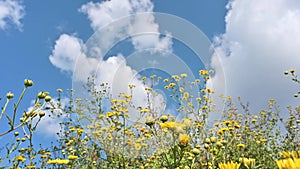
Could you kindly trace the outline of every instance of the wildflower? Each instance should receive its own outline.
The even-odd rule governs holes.
[[[189,140],[189,136],[185,134],[180,134],[178,140],[180,145],[186,146],[188,144]]]
[[[184,78],[188,76],[187,75],[186,73],[182,73],[184,74],[180,74],[182,75],[180,76]]]
[[[23,156],[18,156],[14,159],[17,161],[20,161],[25,162],[26,160],[27,159]]]
[[[168,116],[164,115],[160,117],[160,119],[163,123],[167,121],[168,121]]]
[[[190,127],[192,124],[192,120],[187,118],[185,118],[183,119],[183,123],[186,127]]]
[[[45,112],[39,112],[39,116],[41,117],[45,116]]]
[[[19,135],[19,132],[14,132],[14,135],[17,136]]]
[[[174,83],[170,83],[169,86],[170,87],[172,88],[173,87],[177,84]]]
[[[204,148],[207,149],[209,148],[209,144],[204,144]]]
[[[141,109],[140,111],[141,113],[145,113],[150,112],[150,110],[146,108],[147,109]]]
[[[70,155],[69,154],[68,159],[73,160],[77,159],[79,157],[74,155]]]
[[[210,138],[206,138],[205,141],[205,143],[209,143],[207,144],[211,143],[211,142]]]
[[[140,143],[136,143],[135,146],[135,150],[139,151],[139,149],[140,151],[142,147]]]
[[[130,90],[131,89],[135,88],[135,85],[131,84],[129,86]]]
[[[146,87],[145,90],[148,91],[152,91],[152,88],[148,87]]]
[[[241,148],[245,148],[247,146],[245,144],[239,143],[241,144],[237,144],[237,147]]]
[[[69,160],[63,159],[57,159],[53,160],[49,160],[48,159],[47,164],[68,164],[69,162]]]
[[[293,74],[294,72],[295,74],[295,69],[290,69],[289,72]]]
[[[155,123],[153,117],[151,116],[147,116],[146,119],[145,125],[146,124],[149,126],[151,126]]]
[[[239,158],[239,162],[244,164],[247,168],[252,168],[253,165],[254,167],[255,159],[251,158]]]
[[[214,143],[217,141],[217,138],[215,137],[211,137],[210,140],[213,144]]]
[[[8,100],[13,98],[14,96],[14,94],[10,92],[8,92],[6,96]]]
[[[107,112],[106,115],[106,117],[110,117],[114,116],[114,113],[112,112]]]
[[[51,99],[51,96],[47,96],[43,99],[47,102],[51,101],[52,97]]]
[[[219,147],[223,146],[222,145],[222,142],[218,141],[217,143],[216,141],[216,145]]]
[[[180,87],[179,90],[181,93],[186,89],[184,87]]]
[[[289,159],[280,160],[276,160],[276,163],[279,169],[295,169],[300,168],[300,158],[296,158],[292,159],[293,158],[287,158]]]
[[[155,73],[154,75],[151,75],[150,78],[152,79],[156,78],[156,77]]]
[[[206,70],[200,70],[199,73],[202,77],[202,75],[207,75],[208,73],[208,71]]]
[[[193,148],[192,151],[193,154],[196,155],[200,154],[200,150],[196,148]]]
[[[25,169],[32,169],[37,168],[35,166],[31,165],[27,166],[26,165]]]
[[[224,163],[219,163],[219,168],[222,169],[238,169],[239,168],[241,164],[239,163],[235,163],[231,161],[232,162]]]
[[[25,87],[29,87],[33,85],[33,81],[28,79],[25,79],[24,82]]]
[[[169,79],[167,78],[162,81],[165,82],[165,83],[169,81]]]

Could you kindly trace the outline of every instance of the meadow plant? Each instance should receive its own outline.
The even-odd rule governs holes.
[[[109,84],[105,83],[96,85],[93,78],[89,78],[85,88],[89,94],[89,98],[74,98],[74,91],[70,90],[69,103],[62,107],[61,98],[62,89],[58,89],[58,98],[52,99],[46,91],[38,93],[34,106],[31,111],[23,113],[19,123],[17,124],[16,116],[18,107],[26,90],[33,84],[31,80],[25,80],[25,87],[17,102],[14,106],[12,115],[7,112],[6,108],[14,97],[14,93],[8,92],[6,96],[7,100],[2,109],[1,118],[6,116],[9,126],[7,131],[3,132],[0,136],[9,135],[15,138],[15,142],[8,146],[6,156],[2,157],[2,161],[8,161],[9,166],[3,166],[3,168],[82,168],[87,169],[108,168],[133,169],[137,168],[160,169],[250,169],[263,168],[295,169],[300,168],[299,132],[300,118],[300,107],[288,108],[288,116],[281,116],[275,100],[271,99],[266,109],[254,114],[249,111],[247,105],[243,104],[240,98],[238,103],[234,103],[233,99],[229,96],[223,96],[225,108],[222,112],[216,111],[212,97],[214,93],[213,89],[206,88],[206,84],[214,72],[210,70],[199,70],[199,78],[191,82],[187,81],[187,74],[174,75],[164,79],[155,75],[148,77],[142,77],[145,86],[150,85],[144,89],[147,94],[147,103],[145,107],[134,105],[134,83],[128,86],[128,93],[120,93],[118,97],[113,98],[110,92]],[[57,134],[57,142],[47,147],[33,145],[32,140],[41,118],[51,118],[44,115],[47,110],[51,115],[61,117],[61,129]],[[177,105],[177,113],[181,115],[178,119],[173,114],[163,113],[158,113],[157,106],[153,101],[158,94],[154,91],[154,84],[162,84],[169,96]],[[216,120],[213,125],[208,123],[208,116],[213,113],[223,114],[221,118]],[[294,69],[283,73],[291,77],[293,81],[299,83]],[[131,120],[132,112],[138,115],[136,120]],[[20,137],[19,128],[23,129],[25,137]],[[196,89],[196,95],[192,93]],[[53,113],[59,110],[60,113]],[[298,97],[298,92],[294,97]]]

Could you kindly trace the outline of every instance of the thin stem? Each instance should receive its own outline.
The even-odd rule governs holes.
[[[4,114],[10,100],[11,99],[7,99],[7,100],[2,110],[0,117],[1,120],[3,115]]]
[[[16,105],[14,105],[14,109],[13,120],[11,128],[12,130],[14,127],[14,126],[16,115],[17,109],[25,93],[27,89],[27,87],[25,87],[22,92],[20,96]]]
[[[26,123],[22,123],[17,126],[7,131],[0,134],[0,138],[1,137],[19,128],[25,124]]]

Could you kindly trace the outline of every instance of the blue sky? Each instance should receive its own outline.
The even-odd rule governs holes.
[[[2,59],[1,63],[2,70],[6,70],[1,73],[2,79],[0,91],[3,97],[8,90],[16,92],[21,90],[24,78],[31,78],[35,83],[35,87],[31,89],[31,93],[38,90],[48,90],[55,91],[56,88],[62,88],[66,89],[71,87],[71,82],[70,78],[52,65],[49,61],[49,57],[56,39],[63,33],[72,34],[76,34],[85,41],[91,36],[93,32],[86,17],[83,13],[78,12],[79,7],[88,2],[83,0],[73,1],[68,0],[60,1],[47,1],[43,2],[35,0],[21,3],[25,8],[25,15],[21,20],[22,25],[21,30],[17,29],[15,25],[8,25],[8,27],[0,31],[0,44],[2,52]],[[155,6],[154,11],[173,14],[188,20],[200,28],[207,36],[211,38],[215,35],[222,33],[224,30],[225,1],[191,1],[191,3],[186,3],[178,0],[174,1],[167,1],[153,1]]]
[[[82,5],[86,4],[91,1],[83,0],[79,0],[75,1],[67,0],[40,1],[36,0],[30,1],[19,1],[15,0],[1,1],[0,5],[12,11],[5,14],[0,13],[0,20],[4,20],[5,26],[0,28],[0,36],[1,60],[0,65],[2,69],[1,74],[1,85],[0,92],[2,100],[0,104],[4,104],[6,93],[10,91],[14,93],[16,97],[11,101],[16,101],[23,88],[23,80],[26,78],[34,80],[34,86],[29,89],[25,95],[19,110],[19,113],[31,106],[31,102],[39,91],[49,91],[51,95],[56,96],[56,89],[61,88],[65,90],[72,88],[72,72],[64,71],[58,68],[50,62],[49,57],[55,49],[55,43],[62,34],[73,35],[85,42],[93,35],[94,30],[90,25],[91,21],[87,18],[87,14],[79,11]],[[185,19],[195,25],[211,39],[215,36],[224,32],[225,23],[224,19],[226,12],[225,5],[226,1],[210,0],[200,1],[194,0],[187,3],[177,0],[172,0],[158,1],[152,1],[154,8],[153,12],[161,12],[175,15]],[[47,140],[53,136],[54,131],[49,135],[44,132],[48,132],[52,128],[46,124],[42,127],[49,129],[43,129],[35,139]],[[0,130],[4,132],[6,123],[4,119],[1,119],[2,126]],[[178,43],[178,49],[173,50],[180,52],[184,47]],[[17,16],[9,15],[16,9]],[[125,53],[126,49],[120,49],[120,51]],[[1,147],[5,144],[1,140]],[[14,22],[16,19],[19,23]],[[111,53],[115,53],[112,49]],[[1,139],[9,138],[10,136]],[[94,1],[95,3],[101,1]]]
[[[38,91],[48,91],[55,96],[57,88],[68,89],[72,88],[72,76],[76,51],[84,50],[85,44],[97,29],[103,27],[124,14],[134,14],[140,11],[168,13],[180,17],[193,24],[206,35],[214,45],[214,52],[209,63],[216,73],[209,83],[217,94],[228,94],[234,97],[241,96],[244,101],[250,101],[251,111],[256,111],[265,107],[268,99],[274,98],[278,101],[284,114],[286,105],[295,105],[299,102],[291,96],[300,89],[287,78],[283,76],[283,72],[288,69],[296,69],[300,67],[300,2],[296,0],[274,0],[271,5],[269,0],[233,0],[229,1],[211,0],[191,0],[187,1],[177,0],[126,0],[122,1],[114,0],[110,2],[79,0],[24,1],[12,0],[0,0],[0,33],[1,65],[0,97],[4,98],[0,102],[3,106],[6,93],[11,90],[17,97],[22,90],[24,78],[28,78],[34,80],[34,86],[26,94],[20,111],[27,109]],[[168,37],[151,36],[152,40],[135,38],[124,42],[125,47],[121,44],[109,52],[112,56],[108,55],[109,59],[101,61],[103,67],[109,70],[115,65],[120,66],[119,62],[132,52],[149,47],[154,47],[164,50],[168,50],[184,59],[188,60],[188,55],[193,55],[188,46],[172,39],[172,34]],[[88,73],[93,71],[97,63],[94,58],[82,57],[82,69],[77,68],[79,72]],[[139,25],[140,21],[136,21],[136,25],[125,25],[135,29],[146,28],[153,32],[162,33],[155,29],[160,25],[150,18],[150,23],[143,23]],[[98,81],[111,81],[110,74],[103,70],[98,70],[102,77]],[[133,69],[126,67],[120,67],[124,69],[124,77],[132,73]],[[190,60],[186,64],[192,69],[201,69]],[[123,5],[124,11],[117,9],[119,3]],[[67,63],[64,59],[70,59],[71,63]],[[191,32],[185,31],[187,37]],[[141,84],[139,80],[135,79],[136,83]],[[131,31],[124,28],[119,28],[126,31]],[[104,12],[110,8],[110,12]],[[39,137],[43,138],[43,133]]]

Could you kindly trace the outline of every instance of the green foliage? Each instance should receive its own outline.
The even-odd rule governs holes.
[[[109,87],[106,83],[98,86],[89,78],[86,88],[90,95],[89,99],[81,98],[74,98],[71,90],[68,105],[63,106],[61,95],[62,90],[58,89],[58,99],[52,99],[47,92],[38,92],[32,111],[24,112],[18,123],[16,121],[18,108],[27,89],[33,85],[31,80],[24,80],[24,89],[13,107],[12,113],[7,113],[7,108],[15,96],[10,92],[6,94],[7,99],[2,109],[0,119],[5,116],[9,127],[7,131],[0,133],[0,137],[7,135],[14,137],[15,141],[2,148],[6,155],[1,160],[8,160],[10,166],[1,166],[5,168],[83,168],[87,169],[108,168],[149,168],[182,169],[199,168],[208,169],[218,168],[222,169],[233,168],[247,169],[262,168],[284,168],[299,167],[300,163],[299,158],[300,153],[299,149],[300,141],[299,137],[300,107],[293,108],[289,107],[289,116],[281,117],[275,100],[270,100],[267,109],[261,111],[256,114],[252,114],[248,111],[248,107],[241,102],[236,106],[230,96],[223,97],[225,106],[224,112],[215,112],[212,98],[213,90],[204,87],[213,71],[201,70],[199,74],[200,78],[193,82],[186,81],[187,74],[176,75],[163,80],[155,75],[141,78],[145,82],[150,79],[150,84],[163,83],[170,96],[178,106],[177,112],[184,114],[183,118],[178,120],[170,114],[159,114],[154,101],[157,94],[152,88],[154,86],[144,88],[147,95],[147,103],[146,107],[134,105],[134,85],[129,85],[129,93],[121,93],[118,98],[112,98]],[[45,112],[50,112],[52,117],[61,118],[61,129],[58,133],[57,143],[47,147],[43,146],[39,148],[32,141],[41,118],[48,118]],[[218,119],[211,127],[206,121],[210,113],[223,113],[222,119]],[[284,75],[290,75],[295,82],[299,82],[294,70],[289,70]],[[17,129],[22,128],[25,134],[22,139]],[[192,95],[192,91],[197,88],[199,90],[196,96]],[[137,113],[135,120],[131,120],[133,113]],[[83,120],[88,126],[81,126]],[[61,113],[55,115],[57,109]],[[110,111],[104,107],[110,107]]]

